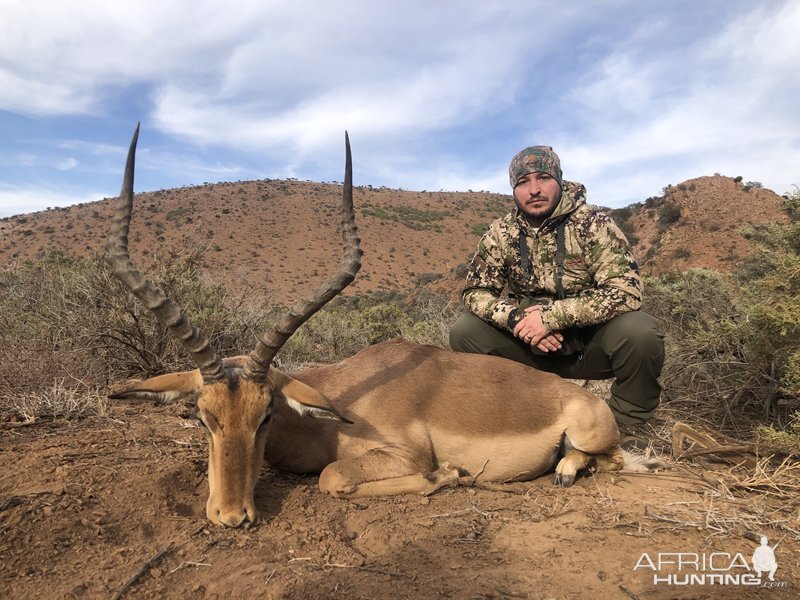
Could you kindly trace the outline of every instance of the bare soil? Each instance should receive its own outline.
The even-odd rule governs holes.
[[[789,533],[776,549],[778,588],[698,585],[683,587],[654,582],[652,569],[633,569],[645,551],[653,558],[660,552],[741,553],[749,561],[757,544],[743,536],[747,528],[778,542],[784,530],[752,527],[755,503],[783,522],[798,504],[764,494],[725,503],[701,477],[701,469],[679,464],[664,474],[626,475],[603,473],[583,477],[567,490],[553,487],[548,477],[525,483],[445,490],[427,498],[410,496],[344,501],[320,493],[315,476],[297,476],[265,469],[255,494],[264,521],[248,531],[219,528],[206,522],[204,508],[207,493],[205,440],[183,407],[120,403],[111,406],[108,415],[65,421],[44,421],[27,427],[5,423],[0,431],[0,598],[546,598],[798,598],[800,539]],[[796,530],[800,514],[788,517]]]

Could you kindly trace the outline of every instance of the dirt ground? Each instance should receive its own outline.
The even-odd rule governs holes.
[[[783,527],[769,526],[763,515],[798,530],[798,502],[762,495],[728,500],[701,477],[702,468],[678,465],[664,474],[622,475],[603,473],[585,477],[568,489],[553,488],[549,478],[485,489],[462,488],[446,490],[427,498],[407,496],[345,502],[319,493],[315,479],[265,469],[255,494],[265,521],[250,530],[230,530],[208,524],[203,511],[207,493],[205,439],[181,407],[122,403],[111,406],[108,415],[0,428],[0,598],[532,598],[797,598],[800,581],[800,539]],[[635,568],[644,553],[655,562],[659,553],[679,552],[718,556],[741,554],[748,562],[758,543],[743,536],[747,530],[769,536],[778,565],[774,587],[711,584],[682,586],[655,581],[653,568]],[[666,576],[671,568],[666,566],[655,575]]]

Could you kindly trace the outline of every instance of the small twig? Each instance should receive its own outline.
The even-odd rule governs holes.
[[[136,582],[147,570],[151,568],[167,553],[173,549],[174,544],[171,543],[156,554],[142,565],[138,572],[126,582],[120,590],[114,595],[112,600],[118,600],[123,597]]]
[[[711,454],[734,453],[752,453],[753,449],[752,445],[743,444],[739,445],[718,446],[710,448],[700,448],[687,450],[677,457],[677,459],[690,458]]]
[[[204,566],[209,567],[213,565],[212,564],[189,561],[184,561],[177,567],[167,574],[172,574],[176,572],[186,566]]]
[[[322,564],[310,562],[314,559],[307,557],[303,557],[301,558],[293,558],[289,560],[289,563],[296,562],[304,562],[311,567],[320,568],[330,568],[351,569],[374,573],[395,577],[411,579],[412,580],[416,579],[415,575],[410,576],[402,573],[388,571],[374,567],[336,563],[332,563],[326,562]],[[270,577],[274,574],[274,570]]]
[[[320,566],[325,567],[333,568],[352,569],[395,577],[410,579],[414,580],[417,576],[404,574],[366,566],[353,565],[333,563],[327,563],[327,562]]]
[[[0,502],[0,511],[3,511],[9,508],[22,504],[26,500],[22,497],[16,496],[12,496]]]
[[[270,574],[265,583],[267,586],[275,574],[277,570],[278,569],[273,569],[272,573]]]
[[[423,519],[444,518],[465,514],[473,512],[485,516],[490,512],[498,511],[503,509],[491,509],[487,511],[483,511],[472,505],[471,507],[449,513],[445,513],[433,515],[424,516]]]
[[[38,419],[31,420],[20,422],[8,422],[0,423],[0,429],[13,429],[35,425],[39,423]]]
[[[512,592],[507,590],[501,589],[496,590],[504,597],[521,598],[529,598],[528,594],[523,592]]]
[[[478,478],[485,470],[485,468],[488,463],[490,459],[486,459],[482,466],[477,473],[473,476],[472,477],[473,484],[475,483]]]
[[[639,600],[638,596],[634,593],[622,585],[619,585],[619,589],[625,593],[631,600]]]

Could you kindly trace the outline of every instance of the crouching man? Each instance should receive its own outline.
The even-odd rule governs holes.
[[[452,350],[501,356],[569,379],[615,379],[611,389],[610,405],[623,435],[623,447],[642,447],[642,425],[658,407],[661,389],[658,379],[664,362],[664,340],[653,317],[641,312],[642,281],[628,241],[610,217],[586,203],[586,188],[577,182],[563,181],[559,157],[549,146],[533,146],[520,151],[512,160],[508,171],[516,205],[513,211],[492,223],[480,241],[470,268],[462,297],[468,312],[460,317],[449,332]]]

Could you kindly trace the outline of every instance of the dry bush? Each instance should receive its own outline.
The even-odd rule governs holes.
[[[760,437],[764,439],[780,437],[780,432],[788,432],[791,439],[797,439],[791,431],[794,416],[800,408],[800,304],[796,301],[800,294],[800,223],[772,225],[753,228],[747,233],[754,245],[754,254],[735,277],[700,269],[648,279],[645,309],[659,319],[666,334],[667,359],[663,376],[669,408],[688,411],[718,428],[749,439],[756,421],[764,422]]]
[[[21,421],[25,423],[35,422],[44,417],[59,418],[71,418],[90,415],[106,415],[109,407],[109,401],[104,391],[96,388],[89,388],[77,387],[62,380],[54,381],[50,386],[39,390],[17,394],[7,393],[0,393],[0,408],[15,421]]]
[[[52,251],[44,259],[0,271],[0,311],[3,315],[0,331],[0,394],[26,394],[48,389],[54,380],[63,380],[66,385],[87,389],[108,384],[135,375],[150,375],[193,367],[172,336],[115,278],[101,256],[75,259]],[[163,291],[186,309],[196,326],[210,335],[212,342],[221,353],[232,353],[233,348],[250,347],[268,319],[269,313],[250,302],[244,294],[233,298],[224,286],[205,282],[198,272],[199,254],[180,257],[170,254],[159,257],[148,275]]]
[[[167,372],[195,368],[184,351],[163,325],[114,277],[102,256],[74,259],[53,250],[42,259],[0,271],[0,310],[4,316],[0,328],[0,409],[25,420],[34,415],[86,414],[68,397],[67,391],[94,396],[95,390],[132,377],[147,377]],[[298,330],[275,359],[278,366],[289,370],[301,364],[339,361],[366,346],[399,336],[446,347],[449,328],[457,313],[454,307],[432,296],[415,306],[404,303],[399,295],[377,294],[365,297],[335,300]],[[203,254],[196,252],[188,255],[160,254],[145,270],[149,279],[185,311],[223,357],[250,352],[259,337],[274,324],[285,309],[252,297],[247,290],[233,295],[223,284],[208,282],[199,270]],[[63,398],[64,412],[54,408]]]
[[[404,302],[399,295],[377,293],[353,298],[339,299],[326,306],[295,333],[277,356],[278,366],[290,370],[302,364],[336,362],[354,354],[367,346],[398,337],[425,344],[448,348],[449,329],[460,312],[460,308],[442,297],[428,296],[413,303]]]

